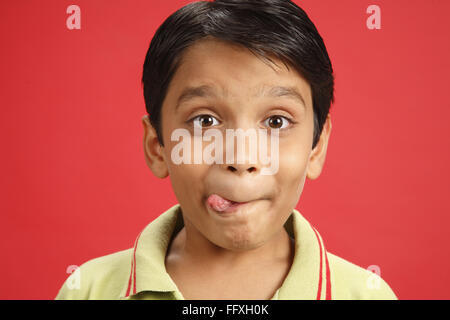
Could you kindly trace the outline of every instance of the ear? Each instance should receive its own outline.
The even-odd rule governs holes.
[[[160,178],[164,178],[168,176],[168,170],[163,152],[163,148],[160,144],[157,136],[156,131],[149,121],[148,115],[143,115],[142,121],[144,128],[144,149],[145,159],[148,166],[150,168],[154,175]]]
[[[321,135],[318,142],[315,147],[312,151],[310,155],[309,160],[307,171],[307,178],[313,180],[319,177],[321,173],[323,166],[325,162],[326,155],[328,142],[332,127],[331,122],[331,117],[329,113],[326,120],[324,124]]]

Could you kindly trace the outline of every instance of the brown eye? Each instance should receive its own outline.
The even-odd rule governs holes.
[[[276,115],[270,117],[265,121],[268,126],[273,129],[282,129],[286,127],[291,122],[285,117]]]
[[[216,118],[212,116],[207,114],[203,114],[205,115],[200,115],[192,119],[192,120],[194,123],[194,127],[201,127],[201,128],[205,127],[209,127],[219,122],[215,119]],[[216,122],[216,123],[214,122],[215,120]]]

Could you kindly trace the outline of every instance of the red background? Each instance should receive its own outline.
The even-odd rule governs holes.
[[[145,225],[176,202],[169,179],[160,180],[153,176],[144,161],[142,117],[145,111],[140,82],[142,63],[152,35],[164,19],[189,1],[105,1],[105,0],[1,1],[0,8],[1,61],[0,83],[1,101],[0,132],[1,159],[0,200],[1,299],[53,299],[67,276],[66,266],[81,264],[89,259],[132,247],[136,236]],[[382,276],[401,299],[450,298],[447,288],[450,283],[449,230],[449,120],[450,114],[449,91],[450,57],[449,24],[450,0],[328,1],[296,1],[308,13],[325,40],[336,73],[336,102],[332,107],[333,128],[325,168],[319,180],[308,181],[297,208],[321,233],[329,251],[365,268],[374,264],[380,266]],[[380,5],[382,30],[368,30],[366,8],[372,4]],[[81,7],[81,30],[68,30],[66,9],[71,3]]]

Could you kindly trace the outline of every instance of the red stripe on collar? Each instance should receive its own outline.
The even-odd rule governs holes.
[[[326,265],[326,277],[327,281],[326,296],[326,300],[331,300],[331,280],[330,273],[329,264],[326,252],[325,251]]]
[[[134,267],[134,259],[132,259],[131,264],[131,270],[128,283],[128,287],[125,295],[127,298],[130,294],[131,285],[132,277],[132,273],[133,275],[132,271]]]
[[[138,243],[138,241],[142,232],[143,231],[141,231],[135,241],[132,261],[130,274],[127,291],[126,293],[126,297],[128,297],[130,294],[131,289],[132,285],[131,285],[133,282],[133,293],[131,294],[136,294],[136,250]]]
[[[322,249],[325,257],[326,277],[325,299],[327,300],[331,300],[331,280],[330,273],[329,264],[327,256],[327,253],[323,243],[317,231],[314,227],[311,226],[317,238],[320,250],[319,251],[320,255],[319,280],[317,296],[316,300],[320,300],[321,297],[323,273],[322,251]]]
[[[320,239],[317,232],[315,228],[311,226],[316,236],[318,242],[319,248],[320,261],[319,270],[319,278],[317,295],[316,300],[320,300],[321,298],[322,284],[323,272],[322,253],[322,247]]]

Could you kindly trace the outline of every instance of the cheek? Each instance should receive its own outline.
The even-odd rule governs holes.
[[[171,163],[168,164],[169,172],[169,176],[175,194],[180,203],[188,204],[188,202],[196,202],[196,200],[202,200],[199,198],[204,193],[202,188],[203,186],[202,182],[206,171],[203,165],[199,165],[183,164],[178,165]]]
[[[283,196],[286,202],[288,197],[296,197],[297,200],[292,199],[292,201],[296,202],[302,191],[306,176],[309,154],[310,154],[307,143],[299,139],[290,139],[293,141],[287,141],[280,144],[279,172],[276,176],[280,189],[279,191]]]
[[[184,163],[177,164],[172,161],[172,150],[178,142],[176,141],[165,141],[164,154],[164,160],[167,166],[169,174],[169,178],[171,182],[173,190],[180,204],[184,203],[187,207],[189,206],[187,202],[194,200],[199,194],[203,194],[198,189],[202,186],[201,182],[204,177],[206,170],[203,165],[186,164]]]
[[[308,159],[309,153],[302,149],[298,148],[296,149],[289,149],[285,151],[280,151],[280,171],[290,176],[294,179],[299,176],[303,174],[306,170]]]

